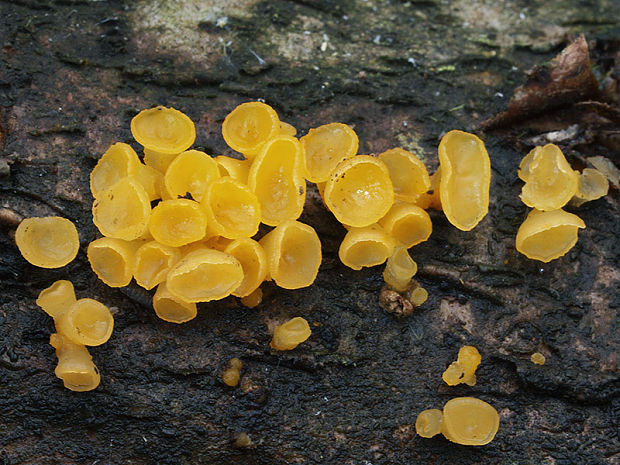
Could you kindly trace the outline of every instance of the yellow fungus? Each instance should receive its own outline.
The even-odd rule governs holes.
[[[395,199],[410,202],[415,202],[420,195],[427,192],[431,188],[429,174],[423,162],[413,154],[401,148],[393,148],[378,155],[378,158],[385,163],[389,171],[390,177],[394,187]]]
[[[64,280],[58,280],[49,287],[41,291],[35,303],[44,310],[49,315],[53,318],[56,319],[76,302],[76,298],[73,285],[70,281]]]
[[[252,293],[240,299],[242,305],[248,308],[253,308],[259,305],[262,301],[263,297],[263,293],[260,287],[255,289]]]
[[[65,387],[73,391],[82,392],[93,390],[100,384],[100,375],[85,345],[75,344],[61,334],[52,334],[50,338],[50,344],[56,349],[56,353],[58,360],[58,364],[55,370],[55,375],[62,380]]]
[[[535,146],[521,161],[517,173],[519,178],[526,183],[529,176],[530,166],[535,155],[542,151],[543,146]]]
[[[419,195],[417,199],[413,203],[421,208],[425,210],[431,208],[438,211],[442,211],[440,191],[441,171],[441,167],[439,167],[434,174],[430,176],[430,188],[428,192]]]
[[[459,397],[450,400],[444,405],[442,421],[442,434],[449,440],[458,444],[479,446],[487,444],[495,437],[499,426],[499,416],[496,410],[489,404],[481,400],[471,397]]]
[[[166,153],[161,153],[145,148],[144,151],[144,164],[154,169],[163,174],[165,174],[169,166],[179,153],[174,153],[170,154]]]
[[[439,159],[441,167],[440,184],[439,191],[442,209],[448,221],[460,230],[468,231],[474,228],[488,212],[490,180],[491,173],[489,156],[483,143],[477,136],[463,131],[453,130],[443,136],[439,145]]]
[[[166,154],[176,154],[182,152],[191,146],[194,142],[196,136],[194,124],[188,116],[173,108],[168,108],[161,106],[150,109],[144,110],[134,117],[131,122],[131,132],[136,141],[146,148],[155,152]]]
[[[111,287],[123,287],[129,284],[133,276],[133,265],[135,252],[142,243],[142,241],[135,241],[129,242],[114,238],[104,237],[90,243],[87,250],[87,254],[88,260],[92,269],[102,282]]]
[[[316,278],[322,257],[321,252],[321,244],[316,232],[311,226],[295,221],[285,221],[263,237],[259,242],[263,247],[266,253],[269,265],[269,274],[278,286],[288,289],[296,289],[311,285]]]
[[[248,156],[252,156],[258,153],[264,143],[281,133],[281,124],[277,115],[274,109],[268,105],[260,102],[247,102],[238,106],[230,113],[226,117],[222,126],[222,131],[223,137],[226,142],[231,148]]]
[[[217,156],[215,158],[221,177],[229,176],[247,185],[248,176],[251,163],[249,160],[240,160],[226,156]]]
[[[178,298],[169,291],[165,282],[161,282],[158,286],[153,298],[153,307],[158,317],[163,320],[168,322],[180,324],[194,319],[197,315],[197,308],[196,303],[190,303]]]
[[[229,176],[212,181],[207,187],[201,205],[206,214],[209,232],[215,235],[219,235],[231,239],[250,237],[256,234],[261,220],[261,206],[256,195],[251,191],[249,187]]]
[[[418,435],[425,438],[429,438],[433,437],[441,432],[442,422],[442,411],[438,409],[429,409],[421,412],[416,419],[415,427]]]
[[[394,192],[388,169],[384,163],[376,158],[368,155],[359,155],[343,161],[333,170],[325,187],[324,200],[328,208],[341,223],[355,227],[365,227],[377,222],[387,213],[394,201]]]
[[[307,135],[302,137],[300,141],[303,147],[305,155],[305,169],[306,171],[305,178],[312,182],[319,183],[327,181],[331,172],[341,161],[354,156],[357,152],[359,143],[358,137],[354,131],[348,125],[340,123],[330,123],[316,128],[310,129]]]
[[[536,352],[532,354],[531,353],[530,359],[532,363],[539,365],[544,365],[546,362],[546,358],[542,353]]]
[[[280,325],[275,327],[272,340],[271,339],[270,347],[276,350],[291,350],[297,347],[301,343],[307,340],[311,336],[311,331],[307,321],[303,318],[299,317],[295,317]]]
[[[577,207],[586,202],[598,199],[608,194],[609,182],[606,176],[598,170],[590,168],[585,168],[579,176],[577,191],[572,199],[571,198],[570,204]]]
[[[226,385],[231,387],[235,387],[239,384],[240,376],[240,370],[242,369],[243,365],[242,361],[237,358],[233,358],[227,363],[227,368],[222,374],[222,380]]]
[[[233,256],[238,260],[242,267],[244,276],[243,280],[237,288],[231,293],[238,297],[245,297],[251,295],[260,285],[266,278],[268,271],[268,263],[267,256],[262,246],[254,240],[249,238],[242,238],[231,242],[224,250],[224,252]]]
[[[27,218],[21,221],[15,232],[15,240],[21,254],[30,263],[41,268],[57,268],[67,265],[75,258],[79,249],[79,237],[75,225],[68,219],[55,216],[50,217],[39,217]]]
[[[175,200],[166,200],[162,201],[153,209],[149,223],[149,230],[155,240],[168,246],[177,247],[201,240],[205,237],[207,225],[207,219],[205,214],[200,205],[196,202],[186,199],[177,199]]]
[[[138,171],[141,165],[140,161],[135,151],[128,144],[122,143],[115,143],[102,155],[97,164],[90,174],[90,187],[93,197],[98,198],[104,191],[112,186],[122,179],[128,176],[135,175]]]
[[[428,297],[428,291],[418,285],[413,288],[409,293],[408,298],[409,302],[415,307],[419,307],[427,301]]]
[[[148,196],[150,201],[156,200],[161,198],[165,188],[164,185],[164,177],[162,173],[151,167],[146,165],[140,164],[136,173],[135,177],[145,190]]]
[[[339,257],[342,263],[355,270],[359,270],[363,267],[369,267],[379,265],[383,263],[392,255],[395,246],[395,242],[393,238],[385,232],[381,226],[376,224],[360,228],[353,227],[349,229],[342,242],[339,248]]]
[[[301,214],[304,205],[306,192],[304,179],[302,175],[302,149],[298,140],[292,137],[279,135],[266,142],[253,162],[248,175],[248,186],[256,195],[261,206],[262,214],[262,222],[271,226],[276,226],[284,221],[297,219]]]
[[[405,247],[401,246],[397,246],[394,250],[392,254],[388,259],[383,275],[385,282],[397,291],[402,292],[408,288],[412,277],[417,273],[417,265],[410,255]]]
[[[382,218],[378,222],[387,233],[406,248],[409,248],[427,240],[430,236],[432,232],[432,223],[430,217],[426,211],[420,207],[411,203],[401,202],[395,202],[386,215]]]
[[[200,248],[189,253],[169,271],[166,283],[168,289],[172,295],[186,302],[204,302],[221,299],[229,295],[238,288],[243,279],[243,269],[239,261],[231,255],[220,251],[204,248]]]
[[[453,386],[462,383],[472,386],[476,384],[476,379],[475,372],[481,361],[481,356],[478,350],[472,346],[463,346],[459,351],[457,361],[451,363],[449,367],[443,373],[442,378],[448,385]]]
[[[167,170],[164,177],[164,183],[167,195],[172,199],[180,197],[184,197],[189,193],[193,200],[200,202],[209,183],[214,180],[220,177],[220,173],[217,162],[206,153],[196,150],[189,150],[180,154],[172,161]]]
[[[548,262],[564,255],[575,245],[578,239],[578,229],[585,229],[585,223],[577,216],[559,209],[545,212],[534,209],[528,215],[525,221],[519,228],[516,238],[516,249],[529,258],[544,262]]]
[[[288,123],[281,121],[280,124],[280,134],[283,135],[294,137],[297,133],[297,129],[292,125]]]
[[[620,169],[609,159],[605,157],[601,156],[596,156],[587,158],[587,162],[595,168],[606,176],[608,180],[616,189],[620,188]]]
[[[55,320],[57,331],[76,344],[81,344],[91,346],[97,346],[107,342],[111,335],[113,330],[114,320],[110,310],[105,305],[95,300],[86,298],[78,300]]]
[[[135,252],[133,264],[133,274],[136,281],[139,285],[148,290],[152,289],[165,280],[168,272],[181,258],[181,253],[177,248],[165,245],[155,241],[150,241],[141,245]]]
[[[564,206],[573,196],[577,192],[579,174],[570,167],[559,147],[553,144],[547,144],[541,148],[532,150],[534,153],[526,170],[522,167],[519,174],[527,179],[522,189],[521,198],[526,205],[544,211],[556,210]]]
[[[129,241],[139,238],[147,232],[151,208],[148,194],[139,182],[134,177],[126,177],[117,182],[114,186],[102,192],[101,196],[94,202],[92,210],[94,224],[104,236],[112,237]]]

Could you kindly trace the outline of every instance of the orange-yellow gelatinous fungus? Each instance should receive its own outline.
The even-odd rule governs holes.
[[[368,155],[359,155],[343,161],[333,170],[326,184],[323,197],[327,207],[341,223],[355,227],[364,227],[376,223],[388,212],[394,202],[394,192],[388,169],[384,163],[376,158]]]
[[[532,363],[539,365],[544,365],[546,362],[546,358],[542,353],[536,352],[532,354],[531,353],[530,359]]]
[[[525,177],[526,181],[522,189],[521,198],[526,205],[544,211],[556,210],[564,206],[573,196],[577,192],[579,174],[571,168],[559,147],[553,144],[548,144],[542,147],[534,149],[531,160],[527,166],[527,170],[522,166],[520,170],[520,176]]]
[[[240,299],[242,305],[248,308],[254,308],[259,305],[262,301],[263,297],[263,293],[260,287],[248,295]]]
[[[528,215],[525,221],[519,228],[516,238],[516,247],[518,251],[531,259],[548,262],[564,255],[575,245],[578,239],[578,229],[585,229],[585,223],[577,216],[560,209],[545,212],[534,209]]]
[[[231,242],[223,251],[233,256],[240,262],[243,269],[244,277],[242,283],[231,293],[238,297],[245,297],[251,295],[260,285],[266,278],[268,271],[268,263],[267,256],[262,246],[255,240],[248,238],[242,238]]]
[[[177,154],[184,151],[192,145],[196,137],[194,124],[188,116],[181,112],[173,108],[168,108],[161,106],[144,110],[134,117],[131,122],[131,131],[136,141],[146,148],[155,152],[166,154]]]
[[[572,199],[571,198],[570,204],[577,207],[586,202],[598,199],[608,194],[609,182],[606,176],[598,170],[591,168],[585,168],[579,176],[577,191]]]
[[[78,300],[55,320],[57,331],[72,341],[73,343],[91,346],[97,346],[107,342],[113,332],[114,320],[109,308],[95,300],[86,298]]]
[[[57,318],[76,302],[76,298],[73,285],[70,281],[64,280],[58,280],[49,287],[41,291],[35,303],[44,310],[49,315],[55,319]]]
[[[303,318],[299,317],[295,317],[280,325],[275,327],[272,340],[271,339],[270,347],[276,350],[291,350],[297,347],[301,343],[307,340],[311,336],[311,331],[308,322]]]
[[[27,218],[21,221],[15,233],[15,240],[21,254],[30,263],[41,268],[57,268],[67,265],[75,258],[79,249],[79,237],[76,227],[69,219],[53,216],[51,217],[39,217]]]
[[[608,180],[616,189],[620,189],[620,169],[609,159],[605,157],[601,156],[595,156],[587,158],[587,162],[595,168],[606,176]]]
[[[415,426],[417,434],[422,437],[427,438],[433,437],[441,432],[442,422],[442,411],[438,409],[428,409],[428,410],[421,411],[416,420]]]
[[[247,102],[238,106],[230,113],[226,117],[222,126],[222,131],[223,137],[226,142],[231,148],[248,156],[253,156],[260,150],[263,144],[277,135],[281,133],[281,126],[280,121],[274,109],[265,103],[257,102]]]
[[[136,281],[139,285],[148,290],[152,289],[165,280],[168,272],[181,258],[181,254],[178,248],[173,247],[162,244],[156,241],[150,241],[142,244],[135,252],[133,264],[133,274]]]
[[[222,374],[222,380],[227,386],[231,387],[235,387],[239,384],[240,376],[240,370],[242,369],[243,365],[242,361],[237,358],[232,358],[227,364],[226,370]]]
[[[316,232],[311,226],[295,221],[285,221],[265,236],[258,242],[264,247],[269,265],[269,274],[278,286],[288,289],[296,289],[311,285],[316,278],[322,257],[321,252],[321,244]]]
[[[154,169],[163,174],[165,174],[169,166],[179,153],[166,154],[168,153],[161,153],[151,150],[144,148],[144,164]]]
[[[156,200],[162,198],[165,189],[164,184],[164,178],[163,174],[154,168],[146,165],[140,164],[135,177],[145,190],[148,196],[150,201]]]
[[[305,178],[312,182],[319,183],[327,181],[331,172],[340,162],[355,155],[357,153],[359,142],[357,135],[348,125],[340,123],[330,123],[316,128],[310,129],[307,135],[302,137],[300,141],[304,149],[305,157],[305,169],[306,171]]]
[[[111,187],[123,178],[137,173],[141,164],[136,152],[127,143],[115,143],[102,155],[97,164],[90,174],[90,187],[93,197],[98,198],[102,192]]]
[[[100,384],[100,375],[87,349],[84,345],[76,344],[61,334],[52,334],[50,338],[50,344],[56,349],[56,353],[58,360],[58,364],[55,370],[55,375],[62,380],[65,387],[73,391],[82,392],[93,390]]]
[[[460,397],[449,400],[444,406],[442,421],[442,434],[449,440],[458,444],[479,446],[487,444],[492,441],[496,434],[499,426],[499,416],[496,410],[489,404],[476,398],[470,397]]]
[[[217,156],[215,158],[221,177],[229,176],[245,184],[247,184],[248,177],[251,161],[247,160],[240,160],[226,156]]]
[[[295,137],[297,133],[297,129],[292,125],[288,123],[281,121],[280,124],[280,134]]]
[[[164,177],[164,184],[168,198],[175,199],[190,194],[192,199],[198,202],[202,200],[205,191],[210,182],[220,177],[220,172],[217,162],[206,153],[196,150],[189,150],[180,154],[172,161],[167,170]]]
[[[415,202],[420,195],[427,192],[430,188],[430,178],[426,167],[422,161],[413,154],[401,148],[393,148],[378,155],[378,158],[386,164],[394,187],[395,199],[410,202]]]
[[[415,307],[419,307],[427,301],[428,297],[428,291],[421,286],[417,285],[410,290],[408,295],[408,299],[411,304]]]
[[[180,324],[194,319],[197,315],[197,308],[196,303],[187,302],[170,293],[165,282],[161,282],[158,286],[153,298],[153,307],[158,317],[163,320],[168,322]]]
[[[459,351],[457,361],[453,362],[443,373],[442,378],[448,385],[453,386],[462,383],[472,386],[476,384],[476,379],[475,372],[481,361],[481,356],[478,350],[472,346],[463,346]]]
[[[87,250],[87,254],[88,260],[92,269],[102,282],[111,287],[123,287],[129,284],[133,276],[133,269],[134,255],[136,251],[141,244],[141,241],[134,241],[130,242],[108,237],[103,237],[90,243]]]
[[[408,288],[412,278],[417,272],[417,265],[410,255],[405,247],[401,246],[397,246],[394,250],[392,255],[388,259],[383,275],[385,282],[397,291],[402,292]]]
[[[430,176],[430,188],[428,192],[419,195],[414,204],[425,210],[431,208],[438,211],[442,211],[440,191],[441,171],[441,167],[439,167],[434,174]]]
[[[430,236],[432,232],[432,224],[430,216],[425,210],[418,206],[410,203],[402,202],[395,202],[386,215],[379,220],[379,225],[381,225],[387,234],[393,237],[398,243],[402,244],[405,248],[409,248],[427,240]]]
[[[461,230],[468,231],[474,228],[488,212],[490,180],[491,173],[489,156],[483,142],[477,136],[463,131],[453,130],[443,136],[438,149],[441,168],[440,184],[439,191],[442,209],[450,223]]]
[[[188,199],[176,199],[174,200],[165,200],[159,203],[152,211],[149,224],[149,230],[155,240],[163,244],[174,247],[178,247],[184,245],[203,239],[206,235],[207,219],[205,214],[199,203]]]
[[[355,227],[350,228],[340,245],[338,254],[340,259],[343,264],[355,270],[359,270],[363,267],[370,267],[382,264],[392,255],[395,245],[394,239],[384,231],[382,227],[377,224],[359,228]]]

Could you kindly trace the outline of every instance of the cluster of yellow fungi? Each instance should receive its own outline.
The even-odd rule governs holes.
[[[567,204],[576,208],[589,201],[599,199],[607,194],[609,186],[608,176],[595,168],[586,168],[580,173],[572,169],[559,147],[553,144],[535,147],[521,161],[517,175],[525,183],[522,189],[521,200],[528,206],[533,208],[517,232],[516,241],[517,250],[529,258],[541,261],[545,263],[565,255],[578,241],[578,230],[586,227],[585,223],[576,215],[562,210]]]

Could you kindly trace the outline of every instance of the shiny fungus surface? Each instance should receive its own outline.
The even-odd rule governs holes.
[[[134,117],[131,122],[131,131],[136,141],[146,148],[155,152],[166,154],[177,154],[189,148],[194,142],[196,136],[194,124],[188,116],[181,112],[173,108],[159,106],[154,108],[143,110]]]
[[[169,165],[164,176],[164,184],[166,191],[167,198],[174,199],[190,195],[192,199],[198,202],[202,200],[205,191],[210,182],[220,177],[220,172],[216,160],[205,153],[197,150],[188,150],[176,156],[174,160]]]
[[[230,243],[223,251],[233,256],[240,262],[243,269],[244,278],[240,285],[231,293],[238,297],[246,297],[254,293],[265,279],[268,273],[269,266],[266,253],[261,245],[255,240],[248,238],[241,238]]]
[[[263,144],[281,132],[281,124],[276,112],[271,106],[261,102],[247,102],[238,106],[226,116],[222,126],[222,132],[225,142],[233,149],[246,155],[251,157],[259,151]]]
[[[136,281],[139,285],[148,290],[153,288],[165,280],[168,272],[181,258],[181,254],[178,248],[165,245],[155,241],[144,242],[135,252],[133,263],[133,274]]]
[[[133,175],[137,173],[141,164],[139,159],[132,147],[125,143],[115,143],[102,155],[97,164],[90,173],[90,187],[93,197],[98,198],[102,192],[111,187],[122,178]]]
[[[58,364],[55,370],[55,375],[62,380],[65,387],[70,390],[78,392],[90,391],[96,388],[100,383],[100,374],[92,359],[87,349],[84,345],[74,343],[61,334],[52,334],[50,338],[50,345],[55,348],[58,360]]]
[[[174,247],[182,246],[202,239],[206,236],[207,220],[206,215],[201,207],[197,202],[188,199],[162,200],[153,210],[150,217],[149,226],[149,230],[154,239],[163,244]]]
[[[40,292],[36,302],[36,304],[40,307],[49,315],[55,319],[57,318],[76,302],[76,298],[73,284],[69,281],[65,280],[59,280]]]
[[[196,303],[191,302],[187,302],[170,293],[165,282],[161,282],[158,286],[152,300],[153,306],[157,316],[161,319],[168,322],[180,324],[194,319],[197,315],[197,308]]]
[[[114,324],[114,319],[108,307],[93,299],[86,298],[77,300],[71,307],[61,314],[56,321],[56,325],[58,332],[69,339],[76,344],[81,344],[91,346],[97,346],[107,342],[112,333]]]
[[[395,202],[386,215],[382,218],[378,222],[389,235],[406,248],[410,248],[427,240],[430,236],[432,232],[432,222],[430,216],[425,210],[418,206],[407,202]]]
[[[338,254],[340,259],[343,264],[355,270],[359,270],[363,267],[370,267],[382,264],[392,255],[395,245],[394,239],[384,231],[382,227],[377,224],[364,227],[351,227],[345,236],[339,248]]]
[[[392,254],[388,259],[383,275],[385,282],[397,291],[402,292],[408,288],[412,277],[417,273],[417,265],[410,255],[405,247],[401,246],[397,246],[394,250]]]
[[[449,440],[458,444],[479,446],[487,444],[493,440],[499,428],[499,416],[496,410],[489,404],[479,399],[471,397],[459,397],[450,400],[444,405],[442,421],[442,434]]]
[[[67,265],[76,257],[79,249],[79,237],[75,225],[69,220],[62,217],[53,216],[49,217],[35,217],[22,219],[15,232],[15,240],[18,248],[23,257],[30,263],[41,268],[57,268]]]
[[[606,176],[596,169],[590,168],[585,168],[579,175],[577,191],[569,203],[573,206],[579,206],[586,202],[598,199],[608,194],[609,186],[609,182]]]
[[[417,418],[415,424],[416,431],[418,435],[425,438],[429,438],[433,437],[441,432],[442,422],[442,411],[438,409],[429,409],[421,412],[420,413]]]
[[[295,317],[280,325],[275,327],[272,339],[270,343],[270,347],[276,350],[291,350],[297,347],[301,343],[307,340],[311,336],[311,331],[308,322],[303,318],[299,317]]]
[[[135,252],[140,245],[139,241],[134,241],[130,242],[108,237],[102,237],[90,243],[87,250],[87,257],[91,267],[100,280],[111,287],[123,287],[129,284],[133,276],[133,265]]]
[[[390,177],[394,187],[395,199],[410,202],[415,202],[420,195],[427,192],[430,188],[430,178],[426,167],[422,161],[413,154],[401,148],[393,148],[378,155],[378,158],[385,163],[389,171]]]

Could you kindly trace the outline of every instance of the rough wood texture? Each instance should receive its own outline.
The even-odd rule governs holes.
[[[88,175],[101,153],[114,141],[132,142],[128,123],[137,110],[159,104],[178,107],[197,122],[197,145],[211,154],[230,154],[219,133],[223,117],[239,102],[262,97],[303,134],[311,127],[337,120],[353,125],[361,138],[360,154],[401,146],[420,154],[431,169],[437,165],[436,149],[440,135],[451,128],[471,128],[505,108],[513,89],[525,81],[525,71],[554,57],[573,38],[582,32],[590,43],[591,59],[611,106],[617,109],[620,14],[615,0],[524,2],[517,1],[241,0],[108,2],[91,0],[0,0],[0,209],[0,318],[0,464],[409,464],[620,464],[619,285],[618,190],[577,210],[588,226],[569,255],[544,266],[515,252],[514,236],[527,211],[518,196],[521,185],[515,173],[520,159],[540,134],[578,125],[561,143],[574,166],[581,167],[585,156],[604,154],[618,162],[618,125],[574,106],[482,136],[492,157],[493,175],[490,214],[468,234],[452,228],[440,213],[433,213],[434,231],[430,241],[412,250],[431,299],[410,317],[399,321],[378,307],[381,267],[353,273],[337,261],[337,247],[345,232],[323,208],[312,187],[302,220],[316,227],[323,242],[324,261],[314,286],[293,292],[267,286],[264,303],[256,310],[243,309],[233,298],[200,307],[198,319],[178,327],[158,321],[141,292],[106,288],[90,271],[83,249],[97,234],[90,218]],[[66,391],[54,376],[55,356],[47,341],[54,325],[33,303],[39,291],[61,277],[74,281],[79,297],[93,296],[116,309],[116,328],[110,342],[91,351],[104,379],[96,391],[82,394]],[[417,438],[412,425],[419,410],[441,407],[449,398],[470,394],[492,403],[502,415],[497,439],[483,448],[460,447],[441,438]],[[83,245],[76,261],[60,270],[35,269],[21,258],[11,237],[17,213],[23,216],[61,214],[77,223]],[[478,346],[483,358],[476,387],[449,387],[441,382],[441,373],[464,343]],[[291,353],[269,352],[270,326],[293,315],[309,319],[314,330],[310,341]],[[219,379],[227,361],[236,356],[245,362],[240,388],[227,388]],[[534,350],[547,355],[547,365],[537,367],[528,360]],[[250,436],[251,447],[235,449],[234,438],[241,432]]]

